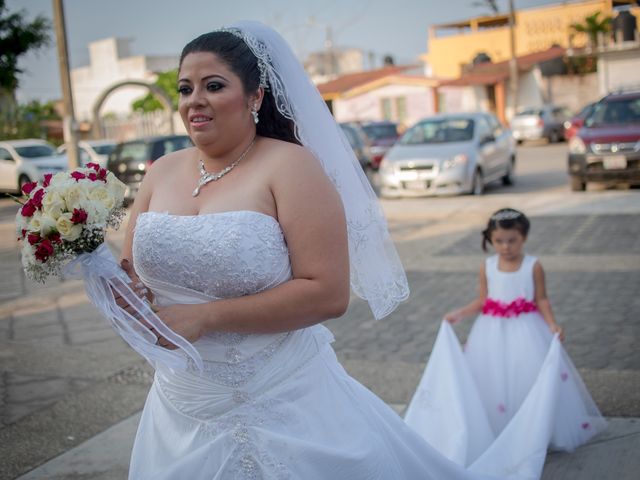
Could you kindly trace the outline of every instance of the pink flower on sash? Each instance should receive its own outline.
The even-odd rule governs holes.
[[[536,312],[538,310],[535,303],[527,300],[523,297],[520,297],[509,303],[489,298],[486,299],[482,308],[482,313],[488,315],[505,318],[509,318],[516,317],[524,313]]]

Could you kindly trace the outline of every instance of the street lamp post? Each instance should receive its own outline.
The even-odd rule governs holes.
[[[511,52],[509,64],[510,76],[510,91],[511,117],[515,116],[518,104],[517,100],[518,88],[518,74],[516,50],[515,31],[515,15],[514,0],[509,0],[509,24],[510,48]]]
[[[64,140],[67,145],[68,165],[70,170],[79,167],[78,154],[78,131],[75,120],[69,68],[66,34],[63,4],[63,0],[53,0],[53,8],[59,67],[64,107],[63,128],[63,132]]]

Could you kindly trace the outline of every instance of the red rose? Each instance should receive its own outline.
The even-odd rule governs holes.
[[[42,200],[44,196],[46,190],[42,189],[37,190],[31,199],[31,200],[36,208],[41,209],[42,207]]]
[[[21,211],[22,216],[26,217],[30,217],[34,214],[37,209],[37,208],[30,199],[22,206]]]
[[[77,171],[73,171],[75,172],[71,172],[70,176],[76,180],[77,181],[79,181],[81,179],[85,179],[86,177],[86,175],[81,172]]]
[[[86,223],[86,222],[88,215],[86,211],[82,209],[78,209],[74,208],[71,219],[72,223],[77,224],[81,224]]]
[[[35,254],[36,259],[42,262],[42,263],[46,262],[49,257],[53,254],[54,250],[52,243],[49,240],[45,239],[38,245],[36,249]]]
[[[41,238],[39,234],[37,233],[30,233],[27,235],[27,239],[30,245],[34,245],[40,242]]]
[[[27,230],[26,229],[22,229],[21,231],[21,235],[22,239],[24,239],[27,233]]]
[[[24,184],[22,187],[22,191],[25,195],[29,195],[37,185],[37,182],[31,182]]]
[[[90,172],[87,177],[89,180],[94,181],[98,180],[98,175],[94,172]]]
[[[106,179],[108,171],[106,169],[102,168],[101,168],[98,173],[98,178],[106,182]]]
[[[48,173],[44,175],[43,187],[45,187],[45,188],[49,186],[53,174],[49,173]]]
[[[90,162],[86,164],[86,167],[94,169],[97,173],[99,171],[100,167],[98,164],[91,162]]]
[[[56,232],[52,232],[48,237],[48,239],[54,243],[60,243],[62,242],[61,238],[60,233]]]

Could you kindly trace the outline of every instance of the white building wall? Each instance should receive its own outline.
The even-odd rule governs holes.
[[[404,126],[409,126],[424,117],[434,113],[432,88],[423,86],[395,84],[384,86],[350,98],[333,100],[333,110],[334,116],[338,122],[353,121],[375,121],[384,120],[383,99],[390,99],[392,114],[392,120],[398,121],[398,113],[396,109],[396,98],[405,98],[406,116],[404,120]]]
[[[640,89],[640,48],[637,47],[626,50],[607,52],[601,55],[598,61],[598,69],[599,95],[605,95],[613,91],[632,88],[636,89]]]
[[[168,70],[177,66],[179,57],[164,56],[158,57],[136,56],[129,56],[129,42],[122,39],[111,38],[93,42],[89,45],[90,57],[90,65],[71,70],[71,80],[74,99],[75,114],[79,121],[87,121],[91,119],[93,105],[100,95],[108,88],[118,82],[125,80],[141,80],[153,82],[156,78],[155,72]],[[131,102],[147,94],[148,90],[143,87],[128,86],[117,89],[109,96],[101,109],[102,113],[112,113],[119,116],[128,115],[131,111]]]

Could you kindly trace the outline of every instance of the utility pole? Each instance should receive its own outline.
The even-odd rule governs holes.
[[[63,99],[64,106],[63,129],[64,140],[67,145],[68,165],[71,170],[79,167],[78,150],[78,131],[75,120],[69,68],[67,45],[63,4],[63,0],[53,0],[54,23],[55,25],[59,67]]]
[[[511,54],[509,63],[510,77],[510,101],[512,118],[515,115],[518,104],[517,98],[518,90],[518,74],[516,50],[515,31],[515,15],[514,0],[509,0],[509,24],[510,46]]]

